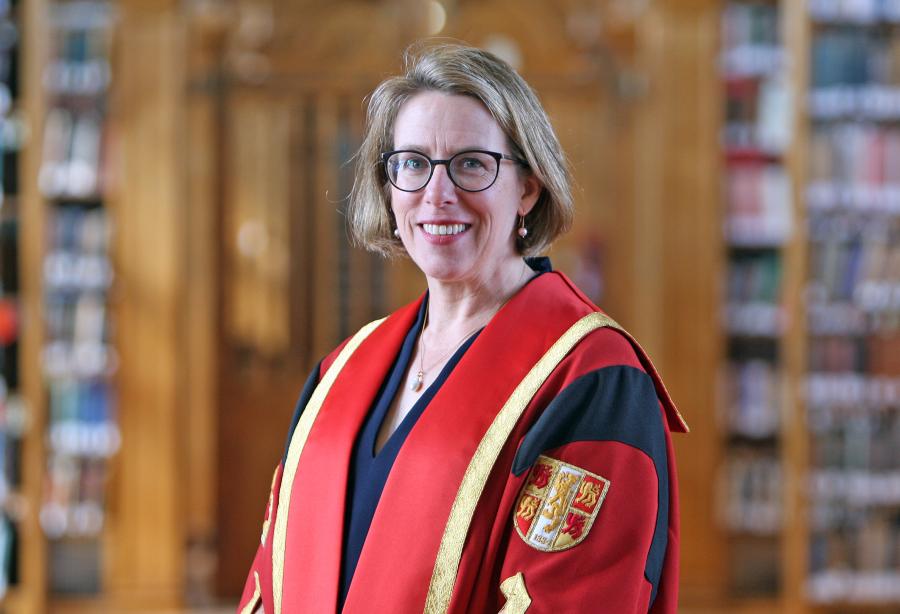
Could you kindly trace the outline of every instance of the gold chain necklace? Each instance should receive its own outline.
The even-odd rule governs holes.
[[[424,354],[425,350],[424,341],[424,332],[428,322],[428,303],[426,303],[425,312],[419,338],[419,368],[411,380],[408,388],[413,392],[419,392],[423,389],[426,371],[424,367]],[[441,364],[454,352],[461,346],[463,342],[471,336],[476,331],[485,325],[479,325],[467,332],[462,337],[451,350],[443,354],[440,359],[429,366],[428,370],[432,369],[439,364]]]

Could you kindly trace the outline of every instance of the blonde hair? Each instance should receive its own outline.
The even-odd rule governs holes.
[[[347,211],[351,233],[358,244],[387,256],[405,253],[402,244],[393,234],[394,224],[390,204],[390,191],[380,154],[393,148],[394,126],[400,107],[419,92],[432,91],[473,97],[484,104],[507,137],[513,156],[527,161],[528,169],[541,183],[541,191],[534,207],[526,217],[527,237],[516,241],[518,251],[523,255],[539,254],[571,226],[574,209],[570,189],[570,173],[562,149],[546,114],[533,90],[513,68],[489,52],[457,44],[411,46],[404,54],[404,72],[381,83],[370,96],[367,111],[365,137],[357,155],[357,169]]]

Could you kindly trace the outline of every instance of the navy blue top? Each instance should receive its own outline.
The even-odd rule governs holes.
[[[399,451],[409,433],[425,409],[459,361],[481,331],[474,332],[451,357],[435,380],[424,392],[377,454],[375,448],[377,435],[386,414],[401,386],[407,383],[404,379],[422,323],[428,299],[427,295],[419,309],[418,316],[406,336],[399,353],[363,425],[354,447],[348,475],[346,515],[344,525],[344,540],[339,599],[339,611],[343,607],[355,569],[385,483]],[[526,263],[539,274],[552,270],[549,258],[527,258]]]

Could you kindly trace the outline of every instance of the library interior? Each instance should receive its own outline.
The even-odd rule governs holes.
[[[12,614],[116,612],[229,612],[235,610],[257,546],[273,476],[303,381],[319,360],[360,327],[419,297],[426,288],[421,274],[407,258],[387,259],[354,246],[345,214],[364,128],[366,96],[386,77],[400,72],[404,48],[432,37],[466,42],[503,58],[533,86],[567,155],[574,176],[575,224],[547,253],[558,268],[646,348],[692,432],[674,435],[681,517],[679,611],[687,614],[900,612],[900,2],[894,0],[144,0],[0,0],[0,611]]]

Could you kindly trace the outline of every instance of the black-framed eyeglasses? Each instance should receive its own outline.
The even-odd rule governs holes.
[[[413,150],[398,150],[381,153],[381,157],[383,161],[387,178],[393,186],[402,191],[415,192],[424,188],[433,176],[436,165],[445,165],[450,179],[454,185],[467,192],[479,192],[490,188],[495,182],[499,174],[500,161],[507,160],[526,166],[526,161],[505,154],[483,150],[468,150],[457,153],[448,159],[432,159],[420,152]]]

